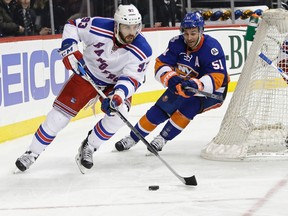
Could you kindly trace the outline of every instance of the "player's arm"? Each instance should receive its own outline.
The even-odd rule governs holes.
[[[222,72],[218,72],[214,71],[216,72],[209,73],[203,76],[199,79],[203,85],[203,91],[205,91],[211,93],[212,93],[222,87],[225,80],[225,74]]]
[[[203,84],[203,91],[205,91],[211,93],[218,91],[220,92],[224,90],[223,89],[222,87],[227,85],[230,80],[229,81],[229,76],[227,72],[225,56],[220,46],[218,49],[219,50],[219,54],[215,56],[211,54],[207,58],[208,64],[207,62],[206,67],[203,68],[203,72],[206,73],[201,77],[199,79]]]
[[[181,84],[184,80],[184,78],[180,76],[180,74],[174,70],[177,63],[179,51],[178,48],[178,41],[179,37],[177,36],[176,36],[169,41],[168,47],[161,55],[156,58],[154,68],[155,75],[155,79],[159,82],[165,87],[168,87],[171,91],[176,93],[177,95],[181,89],[181,87],[180,89]]]
[[[148,66],[150,62],[152,54],[152,50],[148,43],[143,40],[140,42],[144,42],[138,48],[141,52],[136,53],[130,52],[129,60],[123,69],[121,74],[117,81],[117,82],[114,88],[123,91],[125,95],[125,98],[128,98],[132,96],[143,83],[144,83],[147,71]],[[139,53],[143,53],[141,55],[137,54]]]
[[[168,87],[168,82],[170,78],[180,75],[176,72],[175,72],[174,68],[177,64],[178,57],[179,51],[177,51],[177,43],[178,35],[170,40],[167,48],[163,53],[156,58],[154,67],[155,79],[159,82],[165,87]]]
[[[127,66],[123,69],[123,73],[122,74],[119,78],[113,89],[113,94],[110,98],[106,98],[102,103],[101,107],[104,112],[109,115],[115,110],[115,108],[120,106],[120,105],[124,104],[124,101],[132,96],[143,83],[145,79],[146,71],[146,69],[149,63],[150,59],[150,56],[142,61],[135,60],[133,63],[127,64]]]
[[[195,94],[191,92],[187,93],[186,93],[184,88],[190,87],[196,89],[200,90],[204,89],[202,84],[198,79],[194,78],[189,80],[190,81],[184,81],[187,80],[187,79],[179,74],[179,73],[173,70],[174,68],[168,64],[160,60],[162,59],[165,61],[169,61],[169,60],[175,64],[176,64],[175,55],[168,49],[167,48],[166,52],[156,59],[154,69],[155,67],[155,76],[156,80],[160,81],[164,87],[168,87],[170,89],[169,90],[186,98],[191,96]]]
[[[181,84],[184,80],[184,78],[179,75],[176,71],[174,71],[173,67],[172,67],[165,63],[160,60],[159,58],[159,56],[156,60],[154,68],[155,68],[155,76],[156,80],[160,82],[164,87],[168,87],[169,90],[184,97],[190,97],[186,95],[185,94],[182,90]]]
[[[215,60],[208,64],[209,65],[202,70],[206,72],[202,77],[198,78],[200,79],[192,78],[183,82],[182,85],[182,89],[184,89],[184,91],[185,95],[190,96],[194,95],[196,94],[190,91],[189,92],[189,87],[210,93],[217,92],[223,93],[229,81],[229,77],[226,71],[226,67],[224,66],[223,62],[225,59],[224,58],[220,58]],[[198,96],[198,94],[195,95]]]
[[[83,67],[85,67],[85,63],[84,61],[82,52],[79,51],[78,45],[81,40],[81,34],[85,34],[86,29],[89,29],[90,23],[90,18],[81,18],[74,20],[70,20],[65,24],[63,32],[62,39],[61,48],[58,50],[63,59],[62,60],[64,65],[67,70],[71,70],[75,73],[79,75],[81,75],[81,74],[78,69],[78,64],[79,64]]]

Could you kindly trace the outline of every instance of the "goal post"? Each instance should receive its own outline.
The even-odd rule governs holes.
[[[288,39],[288,11],[281,9],[271,9],[264,12],[253,42],[251,46],[245,63],[234,92],[221,124],[218,134],[202,150],[200,155],[204,158],[214,160],[233,160],[266,159],[288,159],[288,86],[278,71],[258,56],[261,52],[266,55],[276,66],[283,41]],[[282,68],[286,73],[288,68]],[[280,67],[286,67],[283,63]]]

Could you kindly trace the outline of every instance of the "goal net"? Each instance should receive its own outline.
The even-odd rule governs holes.
[[[202,151],[201,156],[207,159],[216,160],[227,160],[266,159],[288,159],[288,86],[277,70],[257,56],[261,52],[267,56],[276,65],[277,65],[283,42],[288,39],[288,11],[281,9],[272,9],[264,12],[253,42],[250,48],[248,56],[240,76],[235,90],[221,124],[220,130],[210,143],[208,143]],[[288,67],[282,69],[288,71]],[[286,53],[288,53],[286,43]],[[285,63],[280,66],[285,67]]]

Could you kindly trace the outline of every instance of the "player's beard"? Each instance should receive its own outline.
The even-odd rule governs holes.
[[[123,42],[125,42],[127,44],[131,44],[135,38],[135,36],[131,34],[130,34],[125,37],[124,37],[122,33],[120,31],[120,36]]]

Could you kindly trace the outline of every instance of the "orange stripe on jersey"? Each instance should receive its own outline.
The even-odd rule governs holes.
[[[153,131],[156,127],[158,125],[156,125],[152,123],[147,119],[146,115],[144,115],[139,121],[139,123],[138,123],[140,127],[141,127],[148,132],[149,132]]]
[[[168,86],[168,83],[171,77],[172,79],[173,76],[177,76],[177,73],[173,71],[170,71],[164,74],[160,77],[161,83],[165,85],[166,86]]]
[[[169,66],[171,69],[172,70],[173,70],[170,65],[164,64],[166,63],[161,62],[159,58],[156,58],[154,68],[155,73],[157,73],[159,69],[165,65],[165,66]]]
[[[159,68],[163,66],[165,64],[163,63],[158,59],[160,58],[156,58],[154,68],[155,72],[157,72]]]
[[[222,87],[224,80],[225,77],[224,74],[220,73],[211,73],[210,75],[214,80],[215,89],[217,90],[218,89],[221,87]]]
[[[178,126],[183,129],[189,124],[190,120],[177,110],[175,113],[174,112],[170,119]]]
[[[221,106],[223,103],[218,103],[205,109],[200,113],[202,113],[212,109],[215,109]]]

